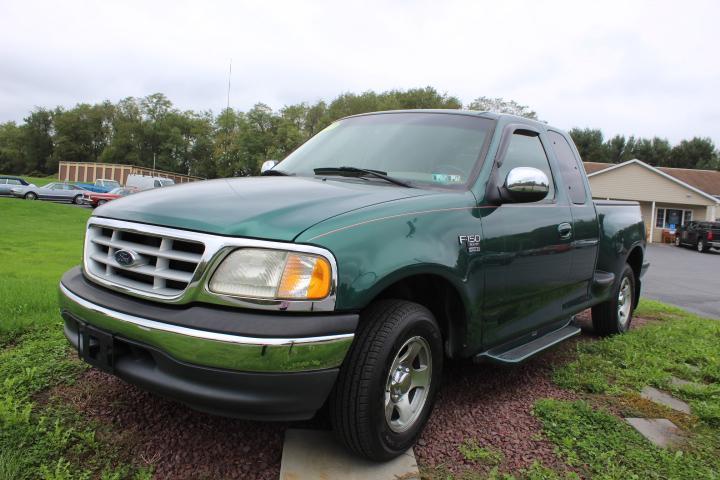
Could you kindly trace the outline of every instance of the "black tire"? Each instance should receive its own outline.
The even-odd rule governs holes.
[[[72,203],[76,205],[80,205],[82,200],[82,195],[77,195],[73,198]]]
[[[677,235],[675,238],[675,246],[680,247],[682,246],[679,235],[678,237]]]
[[[700,253],[706,253],[709,249],[709,247],[707,247],[703,239],[699,239],[697,244],[696,246],[696,250]]]
[[[604,336],[623,333],[629,330],[632,321],[632,317],[635,307],[635,296],[636,288],[635,275],[633,270],[626,262],[619,279],[614,286],[611,298],[605,302],[597,305],[592,308],[592,321],[595,332],[600,335]],[[629,310],[626,315],[626,320],[622,319],[620,313],[620,299],[620,290],[626,280],[629,283],[630,289],[629,299],[624,296],[630,303]]]
[[[431,312],[419,304],[401,300],[382,300],[373,304],[363,313],[354,342],[340,370],[337,382],[330,398],[331,419],[336,437],[350,450],[361,456],[374,461],[385,461],[401,455],[415,444],[431,412],[440,382],[443,358],[442,336],[439,328]],[[400,432],[394,431],[386,419],[386,398],[390,370],[394,362],[407,342],[417,341],[418,337],[422,338],[430,355],[429,385],[425,394],[424,404],[415,411],[420,412],[407,423],[407,430]],[[407,391],[408,399],[418,395],[418,389]]]
[[[24,199],[27,200],[36,200],[38,195],[33,192],[29,192],[24,195]]]
[[[97,202],[97,206],[101,206],[106,203],[107,203],[107,200],[102,199]]]

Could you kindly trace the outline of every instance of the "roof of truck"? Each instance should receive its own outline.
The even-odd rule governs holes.
[[[466,110],[454,109],[403,109],[401,110],[393,110],[370,112],[347,116],[343,118],[351,118],[360,116],[384,114],[409,113],[430,113],[449,114],[470,116],[486,118],[495,120],[504,119],[511,119],[515,121],[546,127],[548,126],[541,122],[531,119],[510,114],[485,111]]]

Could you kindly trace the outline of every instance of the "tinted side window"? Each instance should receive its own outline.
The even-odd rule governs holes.
[[[569,197],[574,204],[584,204],[586,199],[586,192],[581,171],[576,158],[570,146],[564,136],[556,132],[549,131],[548,135],[550,139],[560,167],[560,173],[568,189]]]
[[[497,172],[503,184],[508,174],[513,168],[522,167],[532,167],[540,170],[544,172],[549,180],[550,187],[547,199],[554,199],[554,186],[553,177],[545,151],[538,136],[533,134],[527,134],[518,132],[513,134],[504,157],[502,164]]]

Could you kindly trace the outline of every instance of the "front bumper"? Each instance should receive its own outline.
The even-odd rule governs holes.
[[[135,299],[105,289],[87,281],[78,267],[66,273],[60,284],[60,309],[65,322],[65,335],[73,346],[84,354],[88,327],[111,339],[112,358],[103,369],[143,388],[180,401],[199,410],[233,417],[272,419],[308,419],[322,406],[334,383],[340,366],[350,346],[358,318],[357,314],[325,315],[265,314],[199,305],[186,307],[167,306]]]

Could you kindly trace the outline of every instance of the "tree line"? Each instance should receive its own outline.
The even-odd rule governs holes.
[[[426,108],[488,110],[514,114],[536,119],[538,114],[526,106],[499,98],[480,97],[465,105],[456,97],[427,88],[341,94],[331,101],[304,102],[286,106],[277,111],[260,102],[245,112],[229,108],[215,115],[210,111],[180,111],[164,94],[156,93],[142,98],[128,97],[116,103],[79,104],[72,108],[35,108],[21,123],[7,122],[0,124],[0,172],[19,174],[51,174],[57,172],[59,160],[130,164],[210,178],[257,174],[263,161],[270,159],[281,159],[339,117],[373,111]],[[672,147],[667,140],[617,136],[605,141],[600,130],[574,129],[570,131],[584,160],[616,163],[636,157],[653,165],[718,169],[718,154],[711,140],[697,137]]]

